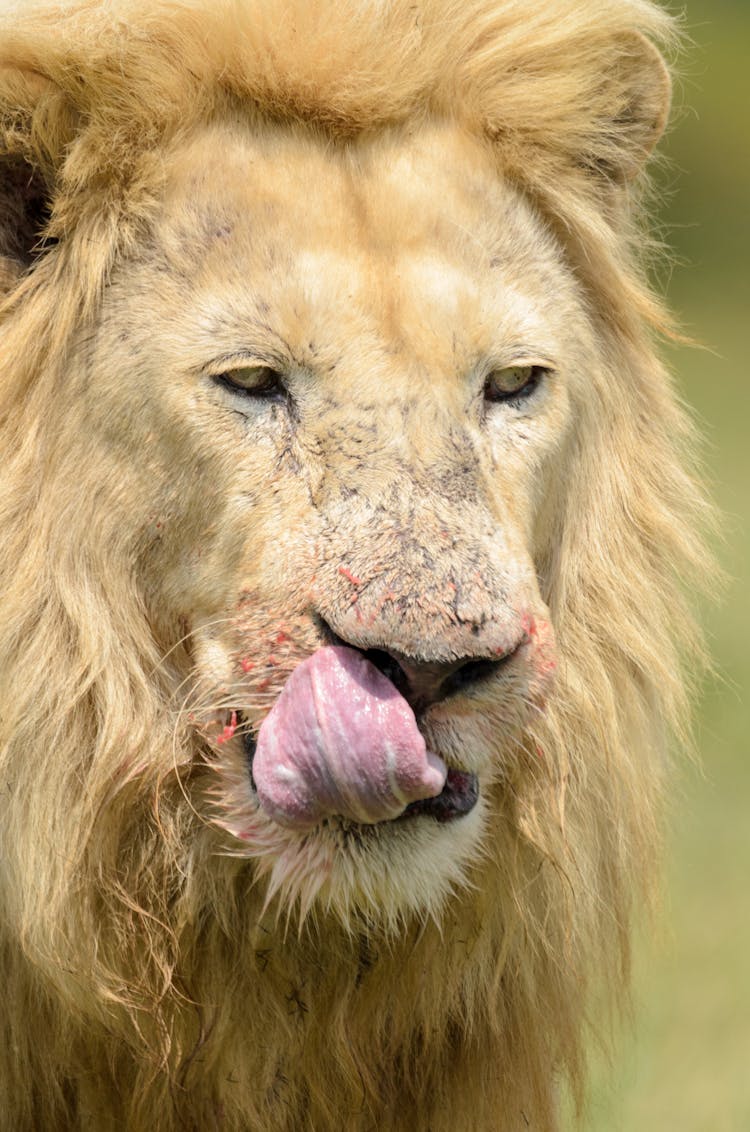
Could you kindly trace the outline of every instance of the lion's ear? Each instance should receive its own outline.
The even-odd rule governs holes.
[[[71,118],[67,101],[57,86],[36,72],[0,65],[0,295],[7,292],[42,252],[53,199],[57,168],[62,158]]]
[[[621,183],[632,181],[639,173],[664,132],[669,116],[672,92],[671,78],[663,57],[656,47],[639,32],[620,38],[611,73],[601,76],[610,91],[608,100],[612,113],[605,127],[605,146],[593,156],[593,165],[610,179]]]
[[[49,198],[48,187],[38,168],[17,154],[3,154],[0,158],[0,295],[10,289],[31,264],[40,250],[40,244],[49,214]]]

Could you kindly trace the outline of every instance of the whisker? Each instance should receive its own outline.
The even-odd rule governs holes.
[[[219,625],[233,623],[236,619],[233,617],[218,617],[203,623],[196,629],[191,629],[180,638],[164,652],[149,673],[150,677],[154,676],[162,667],[167,659],[182,645],[188,641],[194,636],[196,632],[213,628]]]

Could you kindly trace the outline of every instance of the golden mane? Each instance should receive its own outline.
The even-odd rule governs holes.
[[[4,452],[0,506],[0,930],[6,1000],[0,1027],[0,1086],[7,1129],[79,1127],[277,1129],[367,1128],[373,1111],[395,1132],[418,1110],[437,1111],[442,1088],[451,1129],[488,1127],[554,1129],[557,1079],[566,1076],[580,1095],[584,1065],[582,1029],[592,990],[626,983],[632,904],[652,882],[663,772],[670,735],[684,740],[690,672],[701,658],[701,638],[686,593],[712,572],[700,533],[709,513],[694,471],[694,436],[654,350],[653,333],[669,323],[642,267],[644,160],[662,126],[662,101],[638,75],[657,50],[675,46],[674,21],[647,0],[420,0],[80,0],[62,5],[23,2],[0,16],[0,425]],[[337,142],[434,117],[451,119],[494,146],[499,167],[526,194],[575,265],[605,349],[609,372],[594,379],[563,498],[548,503],[555,550],[537,566],[564,658],[554,700],[527,733],[528,766],[509,794],[476,889],[460,894],[441,923],[411,924],[398,939],[348,930],[314,910],[304,925],[280,933],[245,862],[215,855],[215,842],[191,803],[189,776],[197,741],[178,708],[179,663],[164,659],[140,591],[126,509],[105,510],[85,449],[64,451],[56,428],[73,334],[92,326],[111,271],[146,232],[160,191],[163,148],[203,123],[240,113],[294,124]],[[227,1078],[236,1029],[215,1005],[241,998],[254,1035],[267,1035],[267,1054],[254,1082],[238,1082],[218,1113],[207,1082]],[[272,1123],[270,1103],[294,1057],[306,1082],[289,1101],[289,1124]],[[252,972],[237,969],[237,941],[251,940]],[[251,974],[268,967],[272,1002],[255,990]],[[536,746],[549,753],[550,774],[533,769]],[[298,1013],[309,1019],[308,1041],[300,1041]],[[71,1080],[89,1074],[87,1089],[75,1095]],[[18,188],[33,217],[28,235]],[[462,1095],[447,1096],[460,1071]]]

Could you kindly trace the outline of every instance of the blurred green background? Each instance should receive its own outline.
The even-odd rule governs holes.
[[[702,767],[683,766],[676,787],[668,849],[666,890],[657,939],[640,948],[634,1022],[620,1036],[612,1064],[595,1064],[593,1095],[585,1119],[585,1132],[750,1132],[750,654],[750,275],[750,0],[687,0],[684,24],[692,40],[677,91],[678,115],[665,147],[672,164],[663,179],[670,193],[662,212],[667,237],[678,257],[667,283],[669,298],[687,331],[710,349],[674,349],[670,357],[686,402],[693,406],[707,443],[705,455],[715,497],[725,515],[725,543],[719,553],[731,580],[720,606],[705,613],[719,676],[707,683],[697,721]]]

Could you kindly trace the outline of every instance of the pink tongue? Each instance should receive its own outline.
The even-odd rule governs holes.
[[[443,788],[447,771],[441,759],[427,750],[410,707],[389,680],[358,651],[345,647],[323,646],[296,668],[260,729],[253,764],[253,776],[260,803],[267,814],[281,824],[300,829],[311,828],[327,816],[338,815],[360,823],[375,823],[396,818],[411,802],[439,795]]]

